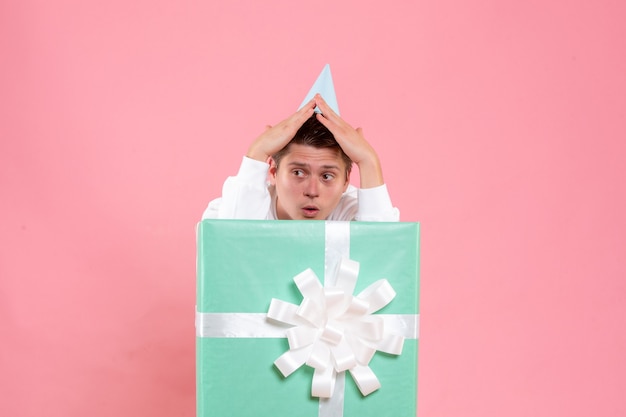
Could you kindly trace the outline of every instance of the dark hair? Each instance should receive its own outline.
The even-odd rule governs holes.
[[[272,156],[278,168],[281,159],[289,152],[289,148],[291,144],[297,144],[311,146],[317,148],[321,148],[334,149],[340,152],[341,157],[345,164],[346,168],[346,176],[350,173],[352,166],[352,161],[345,153],[330,131],[319,121],[314,113],[300,128],[296,133],[293,139],[282,149]]]

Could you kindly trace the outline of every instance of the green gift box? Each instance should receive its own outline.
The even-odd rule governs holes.
[[[419,290],[419,223],[225,220],[203,220],[197,228],[197,347],[196,351],[197,415],[201,417],[252,416],[375,416],[412,417],[416,415]],[[291,349],[284,331],[291,326],[265,318],[273,298],[297,305],[303,302],[303,295],[293,278],[310,268],[326,287],[333,279],[341,257],[358,262],[358,275],[354,289],[354,296],[385,278],[395,292],[395,298],[370,316],[409,318],[401,332],[416,335],[405,338],[399,355],[376,351],[368,365],[380,383],[380,388],[364,396],[349,371],[339,372],[332,397],[320,399],[311,395],[314,369],[304,364],[285,378],[274,362]]]

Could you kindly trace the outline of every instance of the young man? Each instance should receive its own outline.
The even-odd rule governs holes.
[[[360,128],[354,129],[340,117],[329,65],[326,65],[305,98],[298,111],[274,127],[270,127],[251,144],[242,162],[237,176],[228,178],[224,184],[222,198],[211,201],[202,218],[243,219],[258,219],[395,221],[399,221],[399,210],[393,207],[383,180],[382,171],[377,154],[365,139]],[[360,177],[360,189],[351,186],[349,180],[353,161],[358,165]]]
[[[383,177],[378,155],[365,139],[360,128],[354,129],[333,110],[320,95],[316,95],[295,113],[275,126],[270,127],[251,144],[242,162],[238,175],[227,179],[223,187],[222,198],[211,201],[202,218],[244,219],[399,221],[399,210],[392,205]],[[356,190],[349,183],[352,161],[359,167],[360,189]],[[321,112],[315,113],[316,106]]]

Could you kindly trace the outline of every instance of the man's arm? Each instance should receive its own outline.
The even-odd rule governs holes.
[[[284,148],[295,135],[298,130],[313,114],[315,107],[315,100],[311,100],[295,113],[288,118],[273,126],[267,126],[267,128],[250,146],[246,155],[249,158],[264,162],[267,162],[268,158]]]
[[[400,220],[400,214],[398,208],[393,206],[386,186],[385,184],[372,188],[362,189],[358,189],[358,209],[355,220],[362,221],[371,221],[396,222]]]
[[[365,139],[361,128],[355,129],[346,122],[330,108],[321,96],[318,93],[314,98],[316,104],[323,113],[317,115],[317,119],[331,132],[345,153],[359,168],[360,184],[360,189],[365,189],[377,187],[384,184],[381,165],[377,154],[374,149]]]
[[[358,209],[355,220],[364,221],[399,221],[399,210],[392,205],[383,176],[380,161],[375,150],[365,139],[361,128],[354,129],[329,107],[322,97],[318,94],[313,98],[323,114],[317,114],[318,120],[329,129],[347,156],[358,166],[360,179],[360,188],[358,192]]]
[[[265,219],[269,211],[271,200],[266,184],[266,179],[269,166],[267,163],[244,157],[236,176],[231,176],[226,179],[222,188],[222,197],[211,201],[203,214],[203,218],[234,219]]]
[[[265,219],[269,213],[271,200],[266,184],[267,175],[269,167],[268,158],[287,145],[301,126],[313,113],[316,101],[312,100],[295,113],[275,126],[268,126],[264,133],[257,137],[250,146],[241,164],[238,174],[227,178],[222,189],[222,197],[211,201],[203,214],[203,218],[238,219]]]

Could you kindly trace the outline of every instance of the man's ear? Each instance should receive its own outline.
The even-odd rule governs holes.
[[[268,177],[271,185],[275,185],[276,181],[277,166],[273,158],[269,156],[268,161],[269,165],[270,163],[270,167],[268,173]]]

